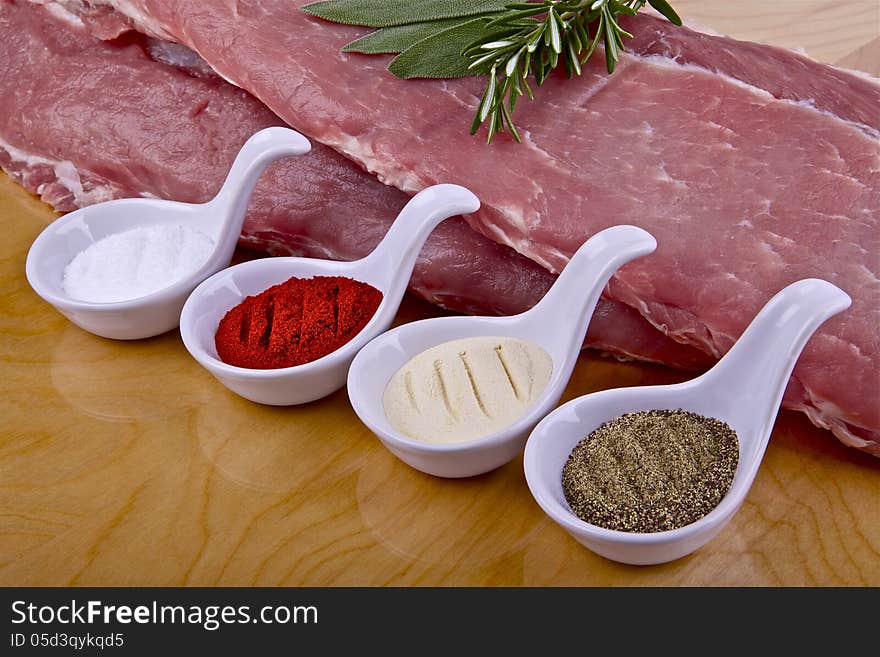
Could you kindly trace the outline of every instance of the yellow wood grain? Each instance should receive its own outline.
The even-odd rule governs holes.
[[[835,64],[880,35],[880,3],[875,0],[777,0],[770,2],[755,0],[726,1],[722,0],[677,0],[671,3],[686,20],[734,37],[789,47],[804,50],[817,60]],[[880,70],[880,61],[874,59],[865,70],[877,74]]]
[[[662,567],[638,568],[614,564],[584,550],[542,514],[526,489],[520,459],[486,476],[464,481],[437,480],[401,464],[359,423],[342,391],[325,400],[297,408],[269,408],[246,402],[221,387],[188,356],[176,333],[134,343],[116,343],[81,332],[34,295],[24,279],[24,257],[33,238],[55,215],[4,176],[0,176],[0,215],[5,237],[0,273],[0,584],[381,585],[471,584],[476,585],[756,585],[880,585],[880,460],[844,447],[797,414],[783,413],[747,502],[721,536],[690,557]],[[803,47],[816,58],[878,73],[878,2],[701,2],[680,0],[674,3],[688,18],[735,36]],[[579,361],[565,398],[608,387],[678,381],[683,375],[664,368],[620,363],[587,353]],[[404,321],[437,312],[424,304],[408,299],[399,318]]]

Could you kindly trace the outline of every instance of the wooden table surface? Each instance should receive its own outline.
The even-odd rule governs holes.
[[[0,270],[0,585],[880,585],[880,460],[844,447],[796,413],[782,413],[747,503],[718,538],[690,557],[664,566],[638,568],[611,563],[582,548],[544,515],[527,492],[520,459],[490,474],[464,481],[440,481],[399,463],[356,419],[344,391],[302,408],[271,408],[252,404],[228,392],[188,356],[176,332],[136,343],[119,343],[94,337],[71,325],[31,291],[24,277],[25,254],[35,236],[54,216],[48,208],[0,174],[0,216],[6,240]],[[678,0],[673,3],[686,17],[735,36],[802,48],[818,59],[880,74],[880,3],[869,1],[779,0],[775,3]],[[614,386],[678,381],[683,375],[664,368],[620,363],[587,353],[580,360],[565,398]],[[400,322],[436,313],[425,304],[409,299],[401,312]]]

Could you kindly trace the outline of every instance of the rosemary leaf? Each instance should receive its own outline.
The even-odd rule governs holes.
[[[561,29],[560,31],[559,20],[554,9],[551,6],[549,13],[550,37],[550,44],[552,47],[554,52],[558,54],[562,52]]]
[[[514,73],[522,50],[520,50],[517,54],[510,58],[507,63],[505,69],[505,75],[510,78]]]
[[[493,68],[490,75],[490,79],[482,102],[479,111],[480,120],[485,121],[493,106],[495,101],[495,94],[497,79],[495,69]]]
[[[682,25],[682,20],[672,7],[664,0],[648,0],[648,3],[668,20],[675,25],[680,26]]]
[[[604,42],[606,57],[606,64],[609,74],[613,73],[619,57],[616,38],[611,21],[607,19],[604,22],[605,33]]]
[[[523,142],[516,128],[511,116],[511,110],[502,102],[500,105],[504,120],[513,137],[519,143]],[[512,96],[514,99],[516,96]]]
[[[582,71],[577,52],[577,48],[573,42],[569,42],[568,49],[568,60],[573,70],[576,75],[581,75]]]

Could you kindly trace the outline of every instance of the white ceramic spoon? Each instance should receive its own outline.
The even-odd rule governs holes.
[[[830,283],[816,279],[805,279],[790,285],[772,297],[730,351],[712,369],[696,379],[674,385],[623,388],[593,393],[570,401],[546,417],[532,432],[525,450],[524,465],[527,482],[535,498],[546,513],[586,547],[607,558],[629,564],[643,565],[670,562],[694,551],[716,536],[744,501],[762,459],[787,382],[801,352],[811,335],[824,321],[849,307],[851,301],[848,295]],[[679,529],[655,533],[631,533],[609,530],[584,522],[574,515],[564,497],[561,481],[563,467],[575,445],[602,424],[626,413],[654,409],[682,409],[723,420],[737,432],[740,446],[739,464],[730,489],[718,506],[700,520]]]
[[[453,216],[475,212],[481,206],[476,196],[462,186],[441,184],[423,190],[409,201],[375,250],[360,260],[349,262],[293,257],[266,258],[243,263],[221,271],[199,285],[184,305],[180,326],[183,342],[193,357],[229,389],[252,401],[274,405],[290,405],[310,402],[330,394],[344,385],[349,366],[356,353],[369,341],[389,327],[396,314],[421,248],[431,231],[442,221]],[[273,369],[251,369],[230,365],[220,360],[216,351],[215,336],[220,320],[246,297],[255,295],[292,277],[309,278],[315,276],[342,276],[368,283],[383,293],[383,299],[375,314],[358,335],[335,351],[314,361],[293,367]]]
[[[201,281],[229,264],[239,236],[250,196],[263,170],[272,162],[283,157],[307,153],[311,149],[308,140],[294,130],[273,126],[254,134],[240,149],[221,189],[213,199],[201,205],[154,199],[136,198],[116,200],[85,207],[63,216],[48,226],[31,245],[26,262],[26,276],[35,292],[81,328],[104,337],[119,339],[138,339],[160,334],[177,327],[181,309],[189,294]],[[92,303],[71,298],[63,288],[63,274],[66,267],[77,254],[99,240],[112,234],[157,224],[180,224],[196,229],[212,239],[215,248],[207,260],[187,277],[151,294],[130,300],[108,303]]]
[[[656,248],[656,242],[650,234],[635,226],[616,226],[596,234],[579,248],[545,297],[528,312],[509,317],[445,317],[409,323],[384,334],[366,346],[356,357],[349,372],[348,391],[354,410],[390,451],[412,467],[430,474],[445,477],[466,477],[486,472],[501,466],[519,454],[532,427],[556,405],[569,379],[601,291],[617,269],[634,258],[650,253]],[[536,343],[550,355],[553,365],[551,377],[543,393],[527,413],[504,430],[478,439],[455,443],[429,443],[413,439],[397,431],[389,422],[384,411],[383,395],[390,378],[409,360],[428,348],[450,341],[473,336],[508,336]]]

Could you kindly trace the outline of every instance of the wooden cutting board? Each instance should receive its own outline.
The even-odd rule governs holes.
[[[0,176],[0,216],[7,244],[0,265],[0,584],[6,585],[521,585],[879,585],[880,577],[880,460],[847,448],[797,414],[782,413],[748,501],[725,531],[698,553],[669,565],[641,568],[618,565],[588,552],[544,516],[527,492],[520,459],[488,475],[464,481],[437,480],[408,468],[386,451],[353,414],[344,391],[302,408],[267,408],[244,401],[221,387],[187,355],[176,333],[132,344],[99,339],[76,328],[33,294],[24,278],[24,262],[30,242],[55,215],[7,178]],[[802,48],[818,59],[880,74],[880,6],[875,0],[743,2],[677,0],[673,4],[689,19],[734,36]],[[581,358],[565,398],[608,387],[678,381],[683,375],[664,368],[621,363],[586,353]],[[435,310],[411,298],[404,305],[399,322],[435,314]]]

